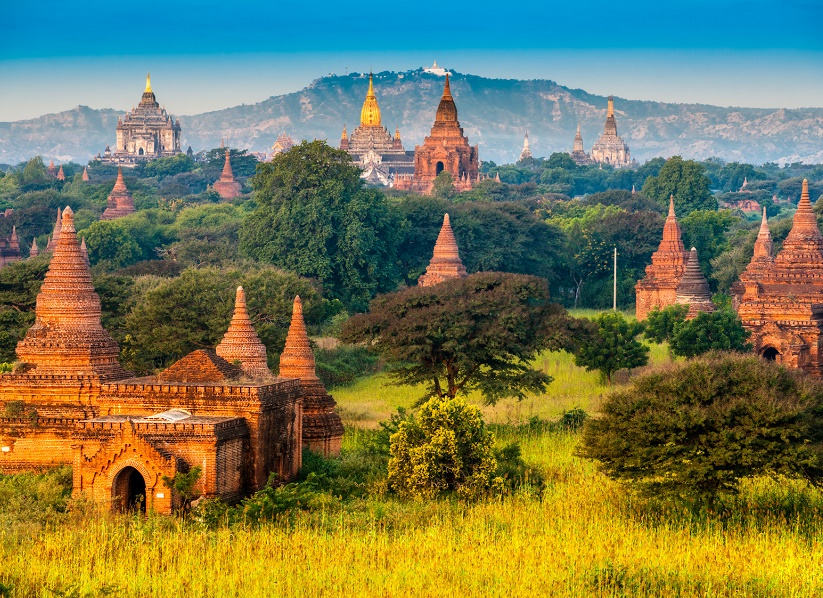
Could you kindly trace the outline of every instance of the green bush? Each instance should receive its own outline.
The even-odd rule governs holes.
[[[421,407],[418,419],[400,422],[396,433],[391,436],[391,458],[388,465],[388,485],[401,496],[419,499],[432,498],[455,491],[460,498],[477,498],[490,489],[497,466],[493,448],[494,438],[483,422],[480,410],[476,407],[468,405],[463,399],[446,399],[432,398]]]
[[[341,345],[333,349],[315,349],[316,371],[317,375],[328,389],[349,385],[353,383],[359,378],[378,372],[378,356],[361,346]]]

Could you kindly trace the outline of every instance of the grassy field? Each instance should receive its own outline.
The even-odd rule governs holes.
[[[71,484],[66,470],[50,474],[0,477],[0,596],[310,596],[427,597],[438,596],[671,597],[810,597],[823,595],[823,495],[796,483],[755,480],[717,513],[695,512],[643,501],[597,473],[593,464],[573,456],[579,437],[542,426],[516,425],[532,416],[553,417],[576,405],[593,412],[607,390],[595,375],[579,370],[566,354],[547,354],[538,363],[556,378],[546,395],[485,409],[501,442],[519,441],[526,461],[540,469],[546,481],[542,490],[524,489],[506,497],[470,504],[452,500],[402,502],[374,487],[367,498],[340,499],[331,493],[312,510],[291,512],[274,522],[261,525],[206,526],[202,521],[150,516],[146,518],[95,514],[87,505],[67,502],[65,491]],[[349,425],[344,442],[344,459],[355,460],[375,423],[400,406],[410,406],[419,396],[419,389],[388,388],[382,375],[335,393]],[[657,347],[652,357],[657,364],[668,359],[665,349]]]

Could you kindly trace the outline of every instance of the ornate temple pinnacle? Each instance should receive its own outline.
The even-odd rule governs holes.
[[[459,256],[459,252],[455,236],[451,227],[449,214],[445,213],[442,226],[434,247],[432,259],[425,273],[418,280],[419,286],[432,286],[449,278],[461,278],[467,275],[466,269]]]
[[[361,126],[381,126],[381,118],[380,111],[374,91],[373,82],[373,75],[369,74],[369,85],[365,100],[361,112]]]
[[[307,333],[303,316],[302,302],[299,295],[294,298],[292,318],[283,352],[280,358],[280,377],[297,378],[304,382],[319,383],[319,379],[316,375],[314,358]]]
[[[675,218],[675,214],[674,201],[673,195],[674,194],[670,195],[670,200],[668,213],[668,217],[671,218]]]
[[[614,99],[612,95],[608,97],[607,118],[611,117],[612,119],[614,116]]]
[[[146,80],[146,86],[144,92],[145,93],[152,93],[151,83],[150,78],[150,73],[147,73]]]
[[[256,332],[252,324],[248,313],[245,293],[242,286],[238,286],[236,291],[234,311],[233,316],[227,331],[220,343],[215,350],[216,354],[230,363],[239,362],[240,368],[245,374],[254,378],[271,378],[272,374],[268,367],[266,349]]]

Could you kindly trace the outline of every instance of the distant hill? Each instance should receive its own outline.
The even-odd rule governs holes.
[[[618,132],[629,144],[633,156],[641,162],[655,156],[679,155],[700,159],[714,156],[753,163],[798,161],[823,162],[823,108],[791,109],[726,108],[699,104],[676,104],[615,98]],[[570,151],[578,119],[587,151],[602,132],[606,114],[606,98],[562,86],[550,80],[503,80],[455,73],[451,82],[461,122],[472,144],[479,143],[481,159],[502,163],[513,162],[519,156],[524,132],[528,129],[534,156],[547,156],[555,151]],[[356,74],[318,78],[305,89],[259,102],[181,118],[184,148],[190,145],[196,150],[218,147],[221,138],[227,137],[231,146],[267,152],[279,134],[285,132],[296,138],[324,138],[336,146],[344,123],[350,131],[359,124],[360,110],[367,86],[367,75]],[[84,162],[114,142],[117,117],[124,113],[109,109],[95,110],[81,105],[72,110],[23,121],[0,123],[0,162],[15,163],[37,154],[60,161]],[[375,86],[384,124],[392,131],[399,125],[404,145],[408,150],[421,143],[431,127],[444,78],[418,70],[401,73],[385,72],[375,74]],[[162,104],[162,89],[157,89],[158,99]]]

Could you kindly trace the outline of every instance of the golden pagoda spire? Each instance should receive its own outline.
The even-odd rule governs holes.
[[[146,86],[144,92],[145,93],[152,93],[151,83],[150,78],[150,73],[147,73],[146,82]]]
[[[361,126],[381,126],[381,118],[380,111],[374,91],[373,82],[373,76],[370,72],[369,81],[369,85],[367,93],[361,112]]]
[[[608,99],[607,118],[611,117],[612,119],[614,116],[614,100],[613,96],[609,95]]]

